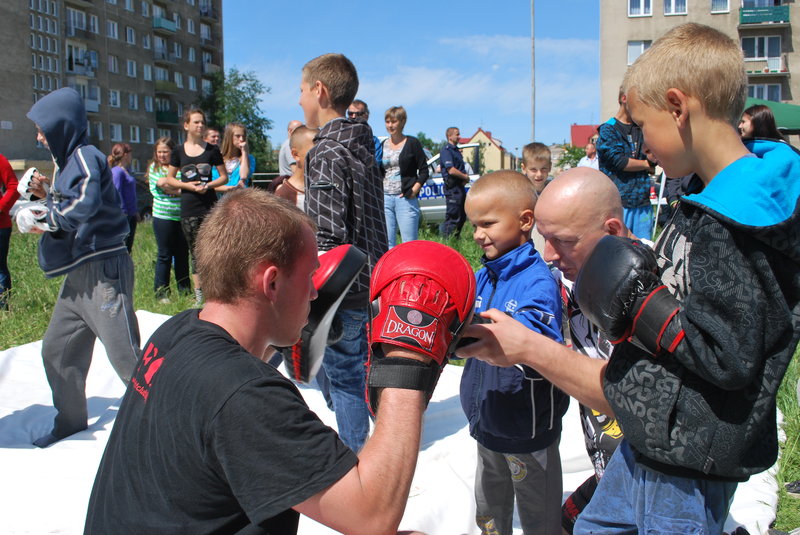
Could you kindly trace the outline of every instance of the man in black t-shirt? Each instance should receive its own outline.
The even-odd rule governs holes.
[[[296,533],[300,512],[337,531],[375,533],[397,527],[404,511],[418,453],[422,416],[453,335],[435,327],[454,325],[455,309],[461,322],[467,321],[466,308],[450,304],[445,312],[419,308],[435,320],[424,334],[429,345],[418,350],[406,327],[402,343],[393,344],[392,334],[381,327],[379,314],[374,323],[370,387],[370,404],[376,412],[375,431],[358,457],[306,405],[294,384],[261,359],[269,345],[290,346],[298,339],[317,293],[311,277],[319,265],[313,223],[292,204],[258,189],[247,189],[230,192],[219,201],[202,225],[196,246],[207,302],[203,310],[187,310],[164,323],[150,338],[123,400],[92,490],[85,529],[85,533]],[[376,289],[375,299],[393,314],[385,296],[400,287],[407,314],[422,316],[407,293],[411,282]],[[396,378],[397,361],[405,371],[415,367],[418,379]],[[471,304],[474,299],[474,293],[456,301]],[[450,297],[447,286],[433,298]],[[382,279],[395,281],[392,273]]]

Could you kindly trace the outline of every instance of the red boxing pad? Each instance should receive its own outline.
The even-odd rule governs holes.
[[[287,370],[292,378],[299,382],[307,383],[313,380],[321,365],[325,349],[328,344],[335,313],[350,287],[367,262],[367,255],[355,246],[349,245],[341,245],[319,256],[320,265],[312,279],[318,294],[317,299],[311,302],[308,323],[302,330],[300,339],[294,346],[280,349]]]
[[[393,248],[378,261],[372,273],[370,289],[370,298],[377,307],[370,331],[370,346],[381,343],[399,346],[428,355],[441,365],[453,348],[453,344],[462,328],[470,319],[474,304],[476,283],[472,268],[463,256],[453,249],[437,242],[418,240],[404,243]]]

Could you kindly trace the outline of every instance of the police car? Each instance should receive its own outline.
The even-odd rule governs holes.
[[[429,155],[428,164],[430,177],[420,191],[418,197],[423,219],[423,224],[437,224],[443,222],[445,218],[446,204],[442,175],[439,166],[440,153],[432,156],[425,148],[426,155]],[[468,166],[467,170],[470,177],[470,183],[466,185],[466,189],[468,190],[472,182],[478,179],[480,175],[474,173],[469,167],[469,163],[465,161]],[[471,143],[469,144],[458,144],[459,149],[479,147],[479,143]]]

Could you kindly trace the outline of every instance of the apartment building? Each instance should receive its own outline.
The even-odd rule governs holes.
[[[779,102],[800,103],[800,77],[791,78],[791,68],[800,69],[800,32],[792,29],[800,20],[800,5],[786,0],[601,0],[600,26],[601,118],[608,118],[616,113],[618,90],[626,69],[656,39],[675,26],[688,22],[695,22],[711,26],[725,33],[740,43],[743,51],[749,80],[748,96]]]
[[[164,135],[183,141],[182,112],[199,101],[203,93],[211,90],[210,74],[223,70],[222,0],[3,0],[0,4],[3,30],[0,34],[0,45],[4,53],[0,91],[0,152],[23,168],[30,162],[49,160],[49,152],[35,141],[35,126],[24,116],[31,105],[52,90],[66,86],[75,88],[83,97],[89,122],[89,140],[107,154],[115,142],[127,142],[133,147],[133,171],[143,171],[156,139]]]

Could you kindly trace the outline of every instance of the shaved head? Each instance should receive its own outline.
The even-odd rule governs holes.
[[[620,195],[616,186],[604,173],[588,167],[578,167],[564,172],[544,189],[539,198],[535,211],[537,228],[545,239],[544,257],[546,261],[553,262],[569,280],[574,280],[588,255],[593,249],[599,239],[608,234],[628,237],[628,231],[624,224],[623,213]]]
[[[467,195],[468,198],[480,195],[490,195],[497,196],[498,201],[506,205],[512,206],[516,209],[523,210],[527,209],[534,210],[537,200],[534,188],[529,180],[522,174],[516,171],[502,170],[486,174],[473,183]]]
[[[288,136],[292,136],[291,135],[295,129],[303,124],[301,121],[297,120],[293,120],[289,122],[287,126],[287,130]]]

